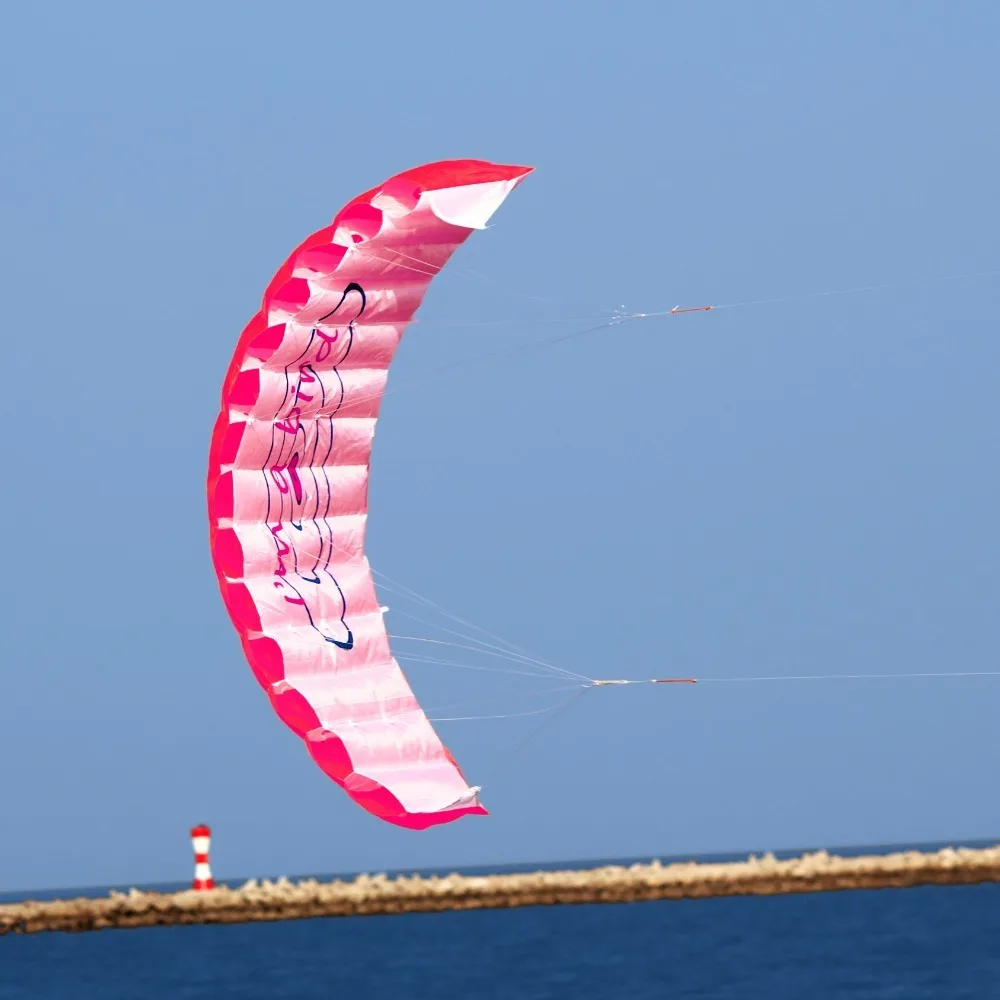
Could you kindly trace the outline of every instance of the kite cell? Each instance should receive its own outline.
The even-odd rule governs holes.
[[[329,226],[308,237],[290,256],[265,290],[262,307],[242,332],[223,386],[221,408],[212,439],[207,483],[211,549],[222,596],[251,668],[281,720],[302,738],[313,761],[362,807],[383,820],[416,830],[486,812],[418,703],[392,652],[364,549],[370,455],[377,416],[391,360],[430,283],[472,231],[481,228],[531,168],[462,160],[434,163],[406,171],[348,203]]]

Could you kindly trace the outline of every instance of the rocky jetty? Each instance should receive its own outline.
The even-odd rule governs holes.
[[[932,853],[913,851],[842,858],[822,851],[780,861],[770,854],[734,863],[652,863],[573,870],[475,876],[395,876],[362,874],[350,880],[249,881],[238,887],[222,886],[206,891],[111,893],[106,897],[0,904],[0,933],[74,932],[114,928],[251,922],[339,916],[375,915],[547,905],[609,903],[718,897],[1000,882],[1000,845],[984,849],[948,848]]]

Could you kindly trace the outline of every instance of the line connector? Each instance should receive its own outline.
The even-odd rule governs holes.
[[[635,679],[601,679],[591,680],[587,687],[621,686],[650,683],[651,684],[694,684],[698,681],[694,678],[656,678],[643,680]]]

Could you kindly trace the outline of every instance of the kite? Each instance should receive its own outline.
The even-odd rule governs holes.
[[[360,806],[382,820],[410,829],[423,829],[487,811],[435,731],[393,655],[364,547],[368,502],[369,462],[379,408],[393,356],[431,281],[473,231],[481,228],[532,168],[453,159],[406,170],[348,203],[328,226],[310,235],[287,259],[267,287],[261,307],[241,333],[223,385],[220,410],[211,440],[207,486],[211,552],[221,594],[250,667],[281,721],[303,740],[310,756]]]
[[[221,594],[251,669],[282,722],[302,739],[312,760],[360,806],[382,820],[410,829],[422,829],[485,813],[478,786],[470,786],[416,698],[393,653],[365,551],[370,456],[378,413],[394,353],[434,278],[474,230],[481,229],[533,168],[454,159],[406,170],[348,203],[328,226],[312,234],[288,257],[266,289],[261,307],[240,335],[222,388],[221,407],[211,439],[207,483],[210,547]],[[582,683],[582,690],[637,684],[694,684],[695,678],[595,679],[536,661]],[[778,299],[616,315],[593,330],[627,321],[787,300]],[[835,674],[812,677],[716,677],[702,680],[758,682],[859,678],[863,675]],[[996,676],[995,671],[871,676]]]

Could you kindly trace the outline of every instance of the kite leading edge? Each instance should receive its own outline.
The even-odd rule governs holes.
[[[302,739],[315,763],[369,813],[403,827],[422,829],[486,811],[433,728],[392,653],[364,548],[370,451],[379,407],[393,355],[432,279],[475,228],[479,230],[532,168],[456,159],[404,171],[345,205],[330,225],[312,234],[291,254],[268,285],[261,306],[241,334],[222,388],[221,408],[211,441],[207,484],[211,551],[221,593],[251,668],[280,719]]]

